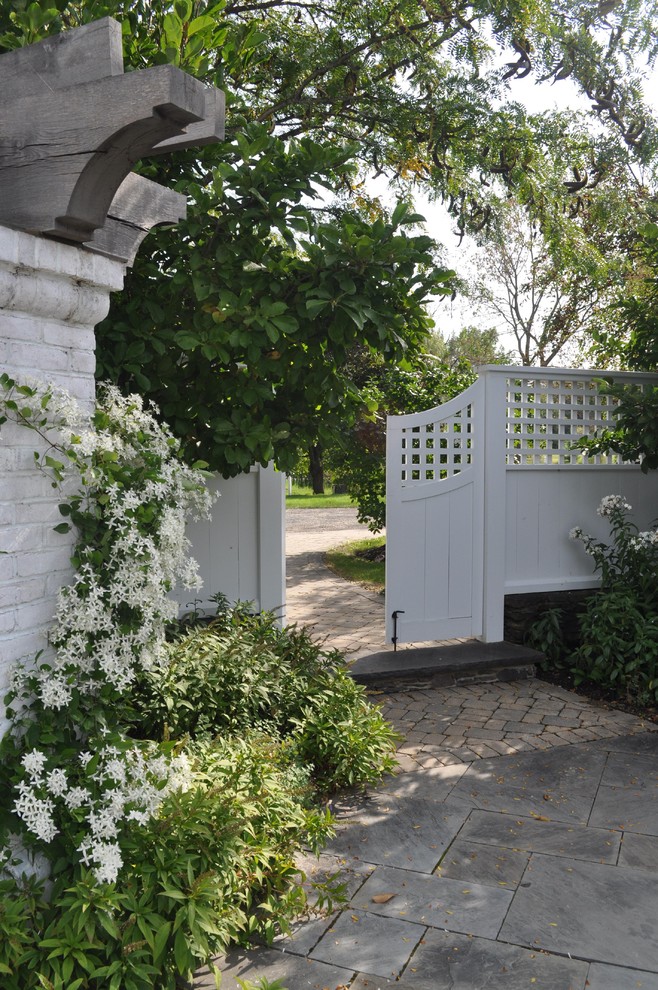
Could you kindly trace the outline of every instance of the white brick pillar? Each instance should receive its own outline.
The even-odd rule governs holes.
[[[82,249],[0,226],[0,370],[20,382],[27,378],[56,383],[91,410],[94,397],[95,344],[94,327],[107,315],[111,292],[122,289],[125,265]],[[6,422],[0,429],[0,627],[0,700],[6,691],[9,669],[17,659],[32,656],[46,645],[45,634],[53,615],[57,591],[72,575],[69,558],[74,534],[56,534],[52,528],[62,520],[57,508],[62,496],[51,487],[50,479],[35,468],[34,451],[45,448],[35,432]],[[4,708],[0,706],[0,736],[6,727]]]

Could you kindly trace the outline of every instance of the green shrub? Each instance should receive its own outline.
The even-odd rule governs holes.
[[[601,500],[597,513],[610,521],[611,540],[609,544],[597,541],[577,528],[572,530],[571,537],[582,542],[587,553],[593,558],[595,570],[601,574],[601,590],[589,600],[580,620],[581,645],[571,656],[576,685],[587,679],[618,695],[644,703],[658,698],[658,529],[640,532],[626,514],[632,509],[622,496],[610,495]]]
[[[116,884],[99,885],[86,867],[59,864],[46,899],[41,886],[34,880],[6,879],[0,885],[0,969],[3,990],[52,989],[57,990],[173,990],[178,975],[189,978],[196,967],[236,942],[245,944],[253,937],[269,940],[303,910],[306,897],[293,856],[302,844],[318,850],[331,832],[330,815],[309,805],[308,779],[278,741],[250,733],[245,738],[192,744],[189,751],[194,766],[194,787],[168,795],[157,818],[122,834],[121,848],[126,866]]]
[[[566,649],[562,630],[563,610],[558,607],[546,609],[533,623],[529,629],[526,638],[528,645],[544,654],[544,660],[541,665],[544,669],[553,668],[561,665],[566,653]]]
[[[299,713],[290,717],[296,728],[292,737],[296,751],[301,761],[310,765],[314,782],[321,791],[328,791],[371,783],[379,779],[384,771],[392,771],[395,765],[393,753],[397,735],[383,718],[379,710],[367,702],[363,688],[354,682],[345,671],[340,670],[331,675],[323,674],[318,676],[313,692],[306,698],[299,698]]]
[[[0,942],[0,984],[4,990],[167,990],[233,943],[271,937],[301,911],[306,900],[293,854],[303,845],[318,849],[331,831],[330,813],[314,806],[313,774],[323,787],[346,780],[344,763],[362,761],[354,780],[367,781],[389,765],[390,731],[349,681],[339,655],[322,653],[303,632],[277,630],[271,617],[253,618],[244,609],[222,610],[211,630],[194,631],[169,647],[164,633],[176,609],[168,595],[176,579],[193,588],[197,580],[184,535],[185,515],[208,510],[211,504],[200,474],[180,462],[177,442],[136,397],[123,399],[111,386],[89,421],[70,398],[49,387],[22,386],[0,374],[0,425],[9,418],[41,433],[61,431],[43,459],[58,486],[70,470],[72,491],[58,507],[66,520],[55,531],[77,530],[72,583],[62,590],[49,637],[51,652],[14,671],[4,703],[10,727],[0,746]],[[303,708],[319,692],[340,699],[331,732],[336,734],[334,758],[306,741]],[[317,750],[319,771],[305,757]],[[377,730],[370,747],[362,734]],[[361,718],[362,738],[354,730]]]
[[[593,597],[580,621],[582,644],[571,657],[576,685],[587,679],[630,700],[634,699],[643,703],[658,699],[658,614],[648,615],[638,604],[636,596],[630,591],[607,590]]]
[[[250,727],[279,735],[288,742],[301,764],[309,767],[315,785],[322,791],[371,783],[392,768],[396,737],[377,709],[368,703],[364,689],[350,678],[345,660],[338,652],[324,652],[303,629],[278,629],[271,615],[250,616],[241,608],[218,617],[211,625],[198,628],[171,644],[167,669],[144,674],[136,687],[126,714],[134,730],[153,738],[179,739],[187,735],[198,738],[224,733],[236,733]]]

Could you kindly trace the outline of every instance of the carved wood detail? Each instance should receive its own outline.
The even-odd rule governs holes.
[[[0,224],[86,246],[89,250],[131,263],[144,235],[156,224],[175,222],[185,216],[185,197],[131,173],[134,164],[142,157],[215,142],[223,138],[224,98],[220,91],[210,88],[169,64],[123,74],[120,24],[109,17],[0,56]]]

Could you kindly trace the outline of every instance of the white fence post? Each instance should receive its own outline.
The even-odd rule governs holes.
[[[506,375],[490,367],[479,371],[484,385],[484,466],[483,474],[484,530],[482,591],[483,603],[482,632],[480,639],[484,642],[498,642],[503,640],[504,589],[506,558],[505,510],[506,490],[505,453],[506,445]]]

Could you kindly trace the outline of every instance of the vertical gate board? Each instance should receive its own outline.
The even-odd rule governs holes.
[[[479,634],[481,630],[481,598],[474,600],[474,585],[481,596],[482,563],[477,558],[482,550],[482,508],[481,485],[483,454],[482,406],[483,402],[482,386],[477,383],[454,400],[426,413],[389,417],[387,441],[387,559],[386,592],[387,638],[394,636],[392,612],[399,612],[396,631],[399,642],[465,637]]]
[[[418,600],[418,614],[413,613],[415,621],[436,614],[437,602],[449,602],[449,573],[451,556],[450,523],[450,511],[445,511],[445,498],[436,497],[414,503],[424,506],[424,537],[423,544],[425,585]]]

